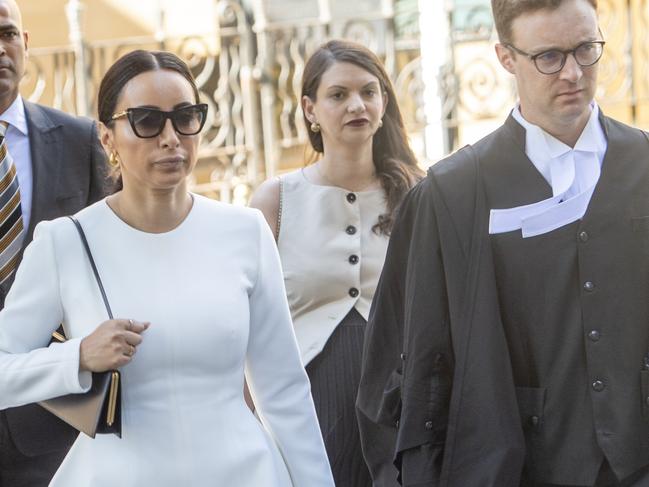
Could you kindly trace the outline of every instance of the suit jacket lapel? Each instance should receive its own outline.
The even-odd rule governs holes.
[[[60,124],[56,123],[42,110],[37,105],[25,101],[25,110],[29,134],[29,141],[31,154],[33,174],[32,213],[23,248],[32,240],[34,228],[37,223],[42,220],[42,215],[45,209],[54,205],[58,193],[57,189],[59,185],[59,176],[55,162],[59,160],[61,151],[61,139],[55,136]]]
[[[606,134],[608,143],[606,152],[602,165],[601,175],[591,199],[588,209],[583,218],[584,223],[596,228],[604,228],[618,219],[632,216],[623,212],[631,212],[633,195],[643,193],[642,186],[646,184],[649,171],[646,163],[647,157],[645,140],[641,131],[620,130],[621,124],[607,117],[601,116],[600,120]],[[622,200],[627,201],[626,205],[620,205]]]
[[[488,206],[491,209],[511,208],[537,202],[552,196],[552,190],[550,185],[530,160],[525,152],[526,138],[525,129],[510,115],[503,126],[495,132],[493,137],[488,137],[475,144],[476,149],[481,153],[488,153],[498,156],[486,159],[480,158],[485,169],[482,173]]]

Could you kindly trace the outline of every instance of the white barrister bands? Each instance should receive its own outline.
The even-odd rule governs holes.
[[[513,110],[512,115],[526,130],[526,145],[525,152],[530,160],[552,187],[553,196],[545,200],[517,207],[504,209],[492,209],[490,213],[489,234],[495,234],[521,230],[523,238],[535,236],[552,231],[582,218],[585,213],[601,173],[601,166],[607,146],[606,137],[599,121],[599,107],[593,103],[590,117],[579,139],[573,149],[535,125],[531,124],[524,119],[518,106]]]

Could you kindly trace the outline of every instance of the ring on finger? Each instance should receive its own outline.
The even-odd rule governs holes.
[[[134,325],[134,323],[132,319],[129,319],[128,322],[128,324],[126,328],[129,331],[131,331]]]
[[[135,350],[135,346],[129,344],[129,348],[125,353],[126,356],[131,357],[134,355],[136,348]]]

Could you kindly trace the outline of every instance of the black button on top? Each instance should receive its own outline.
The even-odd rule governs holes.
[[[350,225],[346,227],[346,233],[350,235],[354,235],[355,234],[357,230],[355,226],[351,225]]]
[[[358,263],[359,262],[359,258],[357,255],[353,254],[349,256],[348,260],[350,264],[354,265]]]
[[[355,298],[359,295],[359,291],[357,288],[351,287],[348,292],[351,297]]]
[[[424,426],[426,430],[432,430],[433,428],[433,422],[431,421],[426,421]]]
[[[588,337],[591,341],[596,342],[601,338],[600,332],[596,330],[592,330],[588,333]]]
[[[583,289],[588,292],[590,292],[594,291],[595,287],[594,283],[590,281],[586,281],[583,286]]]
[[[406,355],[405,353],[401,353],[400,356],[401,360],[404,361],[406,360]]]
[[[530,423],[533,427],[537,427],[539,424],[540,420],[539,416],[535,415],[534,415],[529,418],[530,422]]]
[[[354,203],[356,200],[356,195],[353,193],[348,193],[346,197],[346,198],[349,203]]]
[[[600,380],[596,380],[592,383],[592,387],[596,392],[600,392],[604,390],[605,388],[605,384]]]
[[[587,232],[585,231],[581,231],[578,236],[578,237],[580,241],[585,243],[586,242],[589,240],[589,236]]]

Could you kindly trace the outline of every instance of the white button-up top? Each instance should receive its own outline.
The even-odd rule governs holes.
[[[379,215],[386,212],[385,194],[382,189],[354,192],[333,186],[316,185],[307,180],[302,169],[282,176],[281,217],[278,245],[289,304],[302,359],[305,365],[321,352],[336,327],[353,307],[367,320],[370,307],[387,251],[388,237],[374,232],[372,228],[378,221]]]

